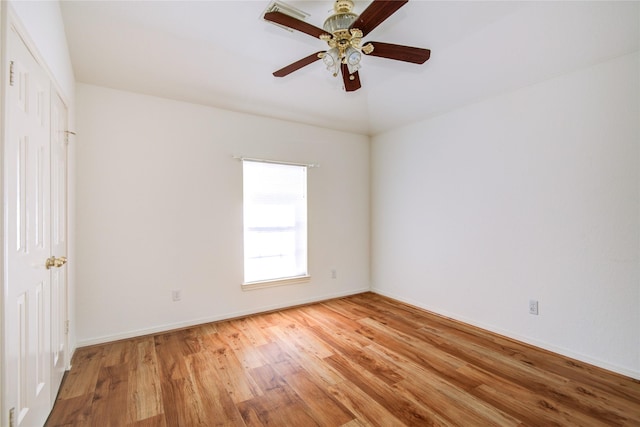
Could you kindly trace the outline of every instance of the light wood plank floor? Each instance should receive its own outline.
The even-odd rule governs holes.
[[[640,382],[573,360],[567,359],[403,304],[371,292],[321,303],[76,350],[71,371],[67,374],[47,426],[294,426],[400,426],[404,425],[507,426],[583,426],[640,425]]]

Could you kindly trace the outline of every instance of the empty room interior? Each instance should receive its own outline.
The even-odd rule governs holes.
[[[8,1],[0,2],[2,47],[2,251],[0,426],[158,426],[577,425],[640,425],[640,1],[394,1],[372,0],[210,1]]]

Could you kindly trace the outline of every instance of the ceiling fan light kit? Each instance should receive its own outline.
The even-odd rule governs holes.
[[[362,45],[362,38],[409,1],[407,0],[375,0],[359,15],[353,13],[354,4],[352,0],[336,0],[334,4],[334,14],[326,19],[321,29],[289,15],[276,11],[265,13],[264,19],[272,22],[307,34],[317,38],[327,43],[329,49],[309,56],[293,63],[273,73],[277,77],[283,77],[321,58],[327,70],[335,77],[341,72],[343,76],[344,87],[347,92],[354,91],[361,87],[358,71],[361,67],[362,54],[419,64],[426,62],[430,56],[430,50],[426,49],[386,43],[372,42]]]

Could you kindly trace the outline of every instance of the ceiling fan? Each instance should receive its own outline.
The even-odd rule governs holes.
[[[375,0],[359,15],[352,12],[354,5],[353,0],[336,0],[334,4],[335,13],[325,20],[322,29],[284,13],[277,11],[267,12],[264,16],[265,20],[293,29],[320,39],[326,42],[330,46],[328,50],[314,53],[272,73],[276,77],[283,77],[316,61],[322,59],[326,67],[335,77],[341,71],[345,90],[349,92],[362,88],[359,76],[360,62],[363,54],[418,64],[422,64],[430,58],[430,50],[421,48],[372,41],[362,45],[362,39],[405,4],[409,0]]]

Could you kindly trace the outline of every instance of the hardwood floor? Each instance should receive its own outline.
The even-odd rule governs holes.
[[[400,426],[404,425],[507,426],[523,425],[538,426],[583,426],[640,425],[640,382],[543,351],[403,304],[372,293],[367,293],[322,303],[76,350],[71,371],[67,375],[46,426],[187,426]]]

